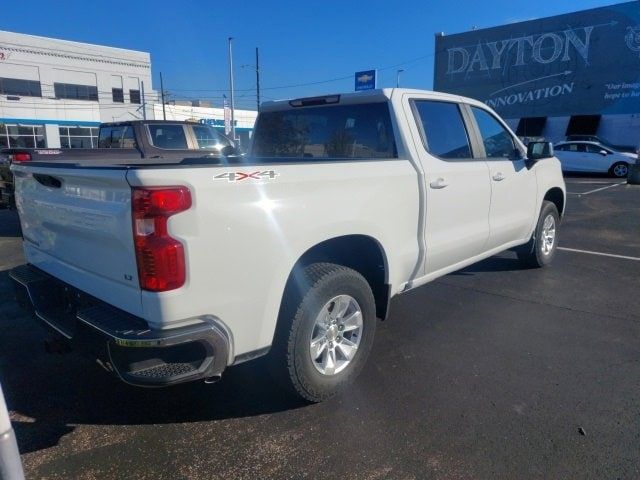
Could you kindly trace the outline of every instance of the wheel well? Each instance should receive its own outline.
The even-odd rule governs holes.
[[[376,313],[378,318],[385,319],[387,314],[389,297],[389,286],[387,282],[387,264],[383,249],[377,241],[371,237],[363,235],[349,235],[334,238],[320,243],[312,247],[304,253],[296,263],[289,276],[285,293],[292,287],[292,281],[295,276],[296,271],[312,263],[323,262],[333,263],[345,266],[359,272],[368,282],[372,290],[376,304]]]
[[[550,201],[555,204],[559,214],[561,216],[563,215],[564,205],[564,195],[562,190],[557,187],[552,188],[545,194],[544,199]]]

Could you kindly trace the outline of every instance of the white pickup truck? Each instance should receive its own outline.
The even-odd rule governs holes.
[[[26,162],[13,164],[27,263],[11,272],[21,303],[35,310],[36,316],[76,346],[92,354],[102,366],[134,385],[157,386],[199,379],[216,380],[230,366],[268,354],[273,372],[283,385],[309,401],[321,401],[342,390],[360,372],[372,346],[377,318],[385,319],[391,297],[507,249],[514,249],[527,266],[545,266],[553,259],[566,196],[560,165],[548,143],[530,143],[528,151],[499,117],[481,102],[457,96],[408,89],[386,89],[265,103],[258,118],[249,156],[173,163],[99,166]]]

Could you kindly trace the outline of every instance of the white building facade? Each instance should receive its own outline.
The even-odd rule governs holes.
[[[153,117],[153,103],[158,95],[152,89],[150,53],[8,32],[0,30],[0,148],[89,148],[97,146],[98,125],[103,122],[123,121]]]

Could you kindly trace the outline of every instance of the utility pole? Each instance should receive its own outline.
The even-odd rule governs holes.
[[[397,77],[396,88],[399,88],[400,84],[400,74],[404,72],[404,70],[402,69],[398,69],[397,72]]]
[[[234,88],[233,61],[232,50],[232,43],[233,37],[228,37],[229,61],[229,75],[230,91],[231,113],[231,131],[232,139],[234,143],[236,142],[235,125],[235,119]]]
[[[143,119],[146,120],[146,105],[145,96],[144,83],[145,82],[141,81],[141,87],[142,105],[143,115]]]
[[[259,50],[257,46],[255,50],[256,58],[256,79],[257,101],[257,111],[261,110],[260,109],[260,77],[259,56]]]
[[[162,72],[160,72],[161,93],[162,105],[163,116],[163,120],[167,121],[166,120],[165,103],[165,97],[163,85],[163,81]]]

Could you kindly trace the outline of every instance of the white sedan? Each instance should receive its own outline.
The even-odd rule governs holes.
[[[571,141],[567,142],[560,142],[554,146],[555,156],[560,160],[563,171],[574,172],[597,172],[608,173],[613,176],[622,178],[627,176],[630,164],[634,163],[637,158],[636,154],[624,152],[616,151],[595,142],[579,141]]]

